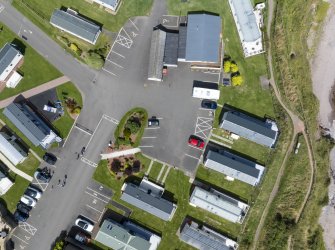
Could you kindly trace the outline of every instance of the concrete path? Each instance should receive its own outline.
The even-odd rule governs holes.
[[[148,176],[151,170],[152,166],[154,162],[154,161],[152,158],[148,169],[145,174],[147,176]]]
[[[101,159],[106,159],[118,157],[120,156],[131,155],[141,152],[141,149],[139,148],[134,148],[130,149],[121,151],[114,152],[106,154],[101,154]]]
[[[157,181],[159,181],[161,176],[165,169],[166,165],[164,164],[161,169],[157,178]]]
[[[171,170],[171,166],[168,166],[168,167],[161,181],[161,183],[165,183],[165,182],[170,170]]]
[[[0,154],[0,158],[3,163],[8,166],[9,169],[18,175],[27,180],[30,182],[33,180],[33,177],[30,176],[24,172],[16,168],[1,152]]]
[[[21,93],[22,96],[26,97],[24,98],[28,98],[30,97],[41,93],[52,88],[54,88],[65,83],[70,81],[70,79],[68,77],[64,76],[58,78],[43,84],[31,89]],[[0,108],[3,108],[7,106],[13,102],[15,98],[17,98],[20,94],[17,94],[17,95],[10,97],[4,100],[0,101]]]

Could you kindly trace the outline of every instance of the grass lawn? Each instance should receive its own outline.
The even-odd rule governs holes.
[[[163,166],[163,164],[156,162],[154,162],[151,169],[149,173],[149,177],[154,180],[157,181],[157,178]]]
[[[226,194],[232,193],[239,199],[242,201],[247,202],[247,203],[251,201],[253,194],[254,193],[256,188],[250,185],[245,183],[238,180],[230,181],[226,180],[224,175],[220,173],[206,168],[202,165],[200,165],[196,174],[196,178],[201,182],[202,181],[210,183],[222,189],[228,193]]]
[[[6,204],[9,211],[13,213],[15,211],[16,207],[16,206],[22,195],[24,193],[30,182],[23,178],[19,176],[14,174],[15,184],[9,189],[7,193],[2,196],[1,197],[1,198]]]
[[[39,167],[40,163],[36,157],[31,153],[29,153],[27,159],[25,159],[22,163],[17,165],[16,167],[26,173],[31,176],[33,176],[34,173],[37,168]]]
[[[24,61],[23,66],[19,68],[19,72],[24,76],[20,83],[14,88],[5,88],[0,94],[0,100],[2,100],[25,91],[49,81],[61,76],[62,74],[35,51],[31,48],[28,44],[21,40],[11,31],[4,25],[1,22],[0,24],[3,28],[0,34],[0,46],[1,48],[7,43],[13,42],[18,45],[22,48],[24,48]]]
[[[45,152],[42,148],[38,146],[34,146],[26,136],[19,130],[16,127],[10,120],[5,117],[3,113],[3,109],[0,109],[0,119],[6,124],[8,128],[12,131],[19,137],[35,152],[42,158]]]
[[[65,99],[66,97],[75,99],[78,105],[81,107],[83,106],[83,103],[81,94],[74,84],[70,82],[68,82],[57,87],[56,89],[58,98],[62,102],[63,106],[66,107],[65,103]],[[63,138],[67,138],[68,134],[70,131],[74,121],[72,117],[70,115],[67,109],[65,108],[65,113],[64,114],[60,119],[56,120],[53,124],[58,131],[59,131],[60,135]]]
[[[122,181],[118,181],[112,176],[110,174],[106,166],[106,161],[102,161],[97,168],[93,178],[99,182],[113,189],[115,192],[113,199],[132,209],[131,219],[133,219],[143,226],[162,234],[162,240],[159,249],[193,249],[188,245],[180,241],[176,234],[184,218],[188,215],[200,220],[224,232],[233,238],[238,236],[242,225],[235,224],[227,221],[215,215],[200,209],[192,207],[188,204],[190,193],[191,184],[189,181],[189,177],[185,176],[180,170],[171,169],[167,179],[166,178],[165,187],[166,191],[173,194],[173,199],[176,200],[178,207],[172,221],[166,222],[131,205],[120,200],[121,193],[120,190],[123,183]]]

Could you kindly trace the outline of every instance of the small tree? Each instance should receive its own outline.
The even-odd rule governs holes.
[[[111,170],[115,173],[121,172],[120,171],[122,166],[121,165],[121,161],[117,159],[113,159],[113,162],[111,164]]]
[[[243,83],[243,79],[241,75],[235,75],[237,76],[233,76],[232,79],[232,85],[235,86],[239,86]]]
[[[140,129],[140,124],[137,122],[133,120],[132,121],[130,117],[126,123],[125,127],[128,128],[129,128],[129,129],[131,133],[132,134],[136,134]]]
[[[56,243],[54,248],[52,249],[57,250],[63,250],[64,246],[64,241],[60,240],[62,241],[59,241]]]
[[[224,61],[224,71],[225,73],[229,73],[231,70],[231,62],[229,60],[225,60],[227,61]]]
[[[81,110],[81,107],[79,106],[77,106],[71,110],[71,113],[74,114],[80,114]]]
[[[125,127],[123,133],[123,134],[126,139],[130,139],[129,138],[131,134],[131,130],[127,127]]]
[[[238,70],[238,67],[236,63],[231,63],[230,68],[231,72],[234,73],[238,72],[239,68]]]

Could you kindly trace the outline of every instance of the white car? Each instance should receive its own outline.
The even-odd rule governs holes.
[[[36,205],[36,201],[35,199],[30,197],[26,195],[23,195],[20,200],[21,202],[31,207],[35,207]]]
[[[30,197],[38,200],[40,199],[42,195],[40,191],[37,189],[33,187],[31,187],[29,186],[25,192],[25,196],[26,195]]]
[[[79,218],[75,221],[75,225],[85,230],[86,231],[91,233],[93,231],[94,225],[90,222],[84,219],[80,218]]]

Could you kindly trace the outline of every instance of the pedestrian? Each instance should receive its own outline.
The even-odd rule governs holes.
[[[59,178],[58,185],[59,187],[61,183],[61,180]]]
[[[77,161],[80,157],[80,154],[78,152],[77,159]]]
[[[67,179],[67,174],[65,174],[64,178]]]

